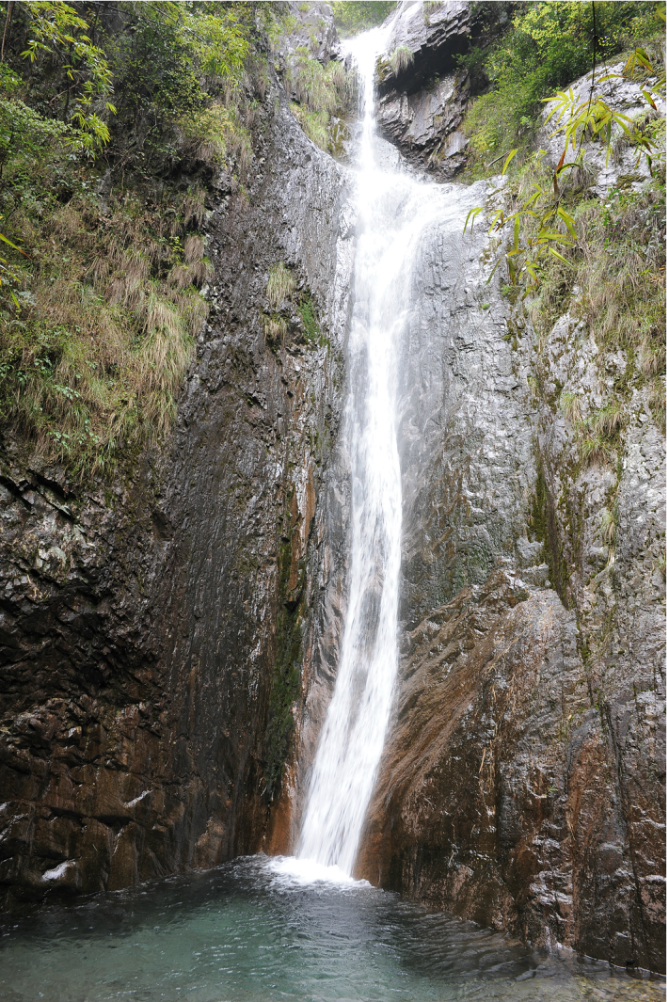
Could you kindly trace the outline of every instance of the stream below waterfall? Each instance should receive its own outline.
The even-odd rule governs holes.
[[[262,856],[241,859],[210,872],[169,879],[143,889],[106,895],[74,908],[49,907],[4,929],[0,944],[0,1001],[5,1002],[105,1002],[109,1000],[143,1002],[331,1002],[344,999],[359,1002],[442,1002],[458,1000],[549,1002],[657,1000],[665,997],[662,985],[611,972],[608,965],[537,953],[497,934],[428,910],[361,882],[300,879],[281,872],[276,863]]]

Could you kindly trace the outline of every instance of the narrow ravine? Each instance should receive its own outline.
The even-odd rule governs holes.
[[[12,762],[0,858],[8,899],[21,906],[0,924],[0,1000],[191,1002],[463,1002],[589,1002],[665,1002],[662,979],[618,964],[627,946],[593,952],[574,926],[603,927],[591,904],[621,900],[620,838],[588,793],[614,801],[608,762],[593,740],[600,713],[574,704],[581,675],[574,615],[549,585],[542,543],[525,534],[536,482],[545,497],[547,469],[536,469],[530,333],[516,331],[507,299],[488,277],[486,228],[462,235],[469,210],[489,196],[491,184],[435,183],[381,137],[382,88],[376,66],[399,52],[396,20],[353,38],[343,48],[357,70],[360,103],[349,170],[312,144],[279,80],[265,102],[272,109],[249,191],[222,198],[209,229],[216,265],[210,311],[181,408],[173,492],[145,512],[156,553],[154,617],[169,654],[161,684],[181,716],[170,718],[162,700],[121,703],[121,686],[94,699],[84,689],[65,709],[49,698],[44,715],[21,713],[5,759]],[[467,5],[400,5],[406,19],[436,29],[447,17],[466,29]],[[578,883],[556,837],[571,855],[586,855],[597,885]],[[283,304],[270,303],[267,280],[278,273],[293,285]],[[44,526],[65,511],[30,493]],[[83,637],[94,614],[81,603],[70,641]],[[119,599],[112,626],[126,642],[128,606]],[[339,53],[329,5],[309,5],[332,20],[327,52]],[[558,778],[558,754],[571,766],[572,785]],[[63,726],[53,751],[47,743],[59,712]],[[15,497],[28,539],[28,502]],[[305,320],[311,308],[319,333],[307,337]],[[285,337],[269,339],[271,321],[285,326]],[[614,904],[615,939],[625,936]],[[135,537],[113,543],[131,554]]]

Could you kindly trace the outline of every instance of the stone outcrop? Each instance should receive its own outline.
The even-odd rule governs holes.
[[[276,69],[285,71],[292,66],[299,50],[325,64],[333,58],[338,58],[340,46],[330,4],[316,0],[305,5],[294,0],[289,0],[283,13],[285,31],[281,35],[273,52]]]
[[[461,167],[467,142],[460,129],[469,97],[468,72],[457,67],[456,56],[468,50],[474,26],[469,4],[460,0],[449,0],[439,4],[401,3],[393,20],[384,55],[378,66],[379,85],[378,123],[383,135],[398,147],[406,160],[416,166],[425,168],[438,180],[451,179]]]
[[[664,117],[666,104],[655,77],[629,79],[623,77],[624,61],[607,65],[580,78],[570,88],[576,107],[588,102],[593,87],[596,95],[613,108],[619,109],[630,120]],[[641,150],[628,139],[620,125],[613,123],[613,156],[608,159],[605,144],[586,140],[582,143],[583,155],[582,168],[594,182],[590,190],[601,197],[605,197],[611,187],[620,187],[625,190],[635,190],[651,176],[647,158],[641,155]],[[547,163],[555,170],[560,160],[564,146],[563,132],[558,128],[567,122],[567,114],[560,121],[558,113],[549,116],[552,109],[548,104],[543,113],[544,123],[538,132],[536,143],[538,148],[545,150]],[[644,92],[650,93],[655,109],[649,107]]]

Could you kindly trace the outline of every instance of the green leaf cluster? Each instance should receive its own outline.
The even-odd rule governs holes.
[[[472,180],[497,172],[497,165],[514,146],[522,152],[529,149],[540,119],[541,102],[555,90],[563,88],[596,65],[603,66],[606,61],[630,46],[634,46],[645,36],[663,32],[655,4],[605,0],[594,3],[531,1],[509,6],[514,12],[504,33],[489,44],[484,38],[459,60],[461,66],[470,72],[476,96],[466,117],[463,128],[469,138],[467,176]],[[473,4],[473,14],[488,14],[486,3]]]
[[[235,192],[252,158],[250,125],[266,89],[258,24],[271,15],[253,3],[153,2],[85,5],[31,0],[7,6],[0,76],[0,322],[0,424],[13,429],[45,458],[59,458],[81,475],[92,466],[109,468],[164,432],[174,416],[177,392],[192,355],[193,338],[207,313],[207,305],[199,291],[211,273],[201,232],[208,185],[223,167]]]
[[[336,27],[343,36],[350,36],[382,23],[396,6],[395,0],[388,1],[384,0],[335,0],[332,4]]]
[[[78,140],[87,150],[103,146],[110,140],[108,127],[94,105],[94,101],[102,102],[106,113],[115,113],[115,108],[108,98],[112,90],[112,72],[104,51],[90,39],[88,22],[68,3],[49,0],[26,0],[21,6],[28,23],[27,47],[21,54],[32,63],[45,57],[57,62],[66,79],[64,115],[79,128]]]

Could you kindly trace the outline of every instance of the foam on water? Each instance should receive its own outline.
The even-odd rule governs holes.
[[[329,866],[310,859],[302,859],[292,856],[278,856],[267,859],[267,870],[283,880],[285,886],[299,885],[304,886],[319,883],[351,888],[358,887],[371,887],[366,880],[356,880],[336,865]]]

